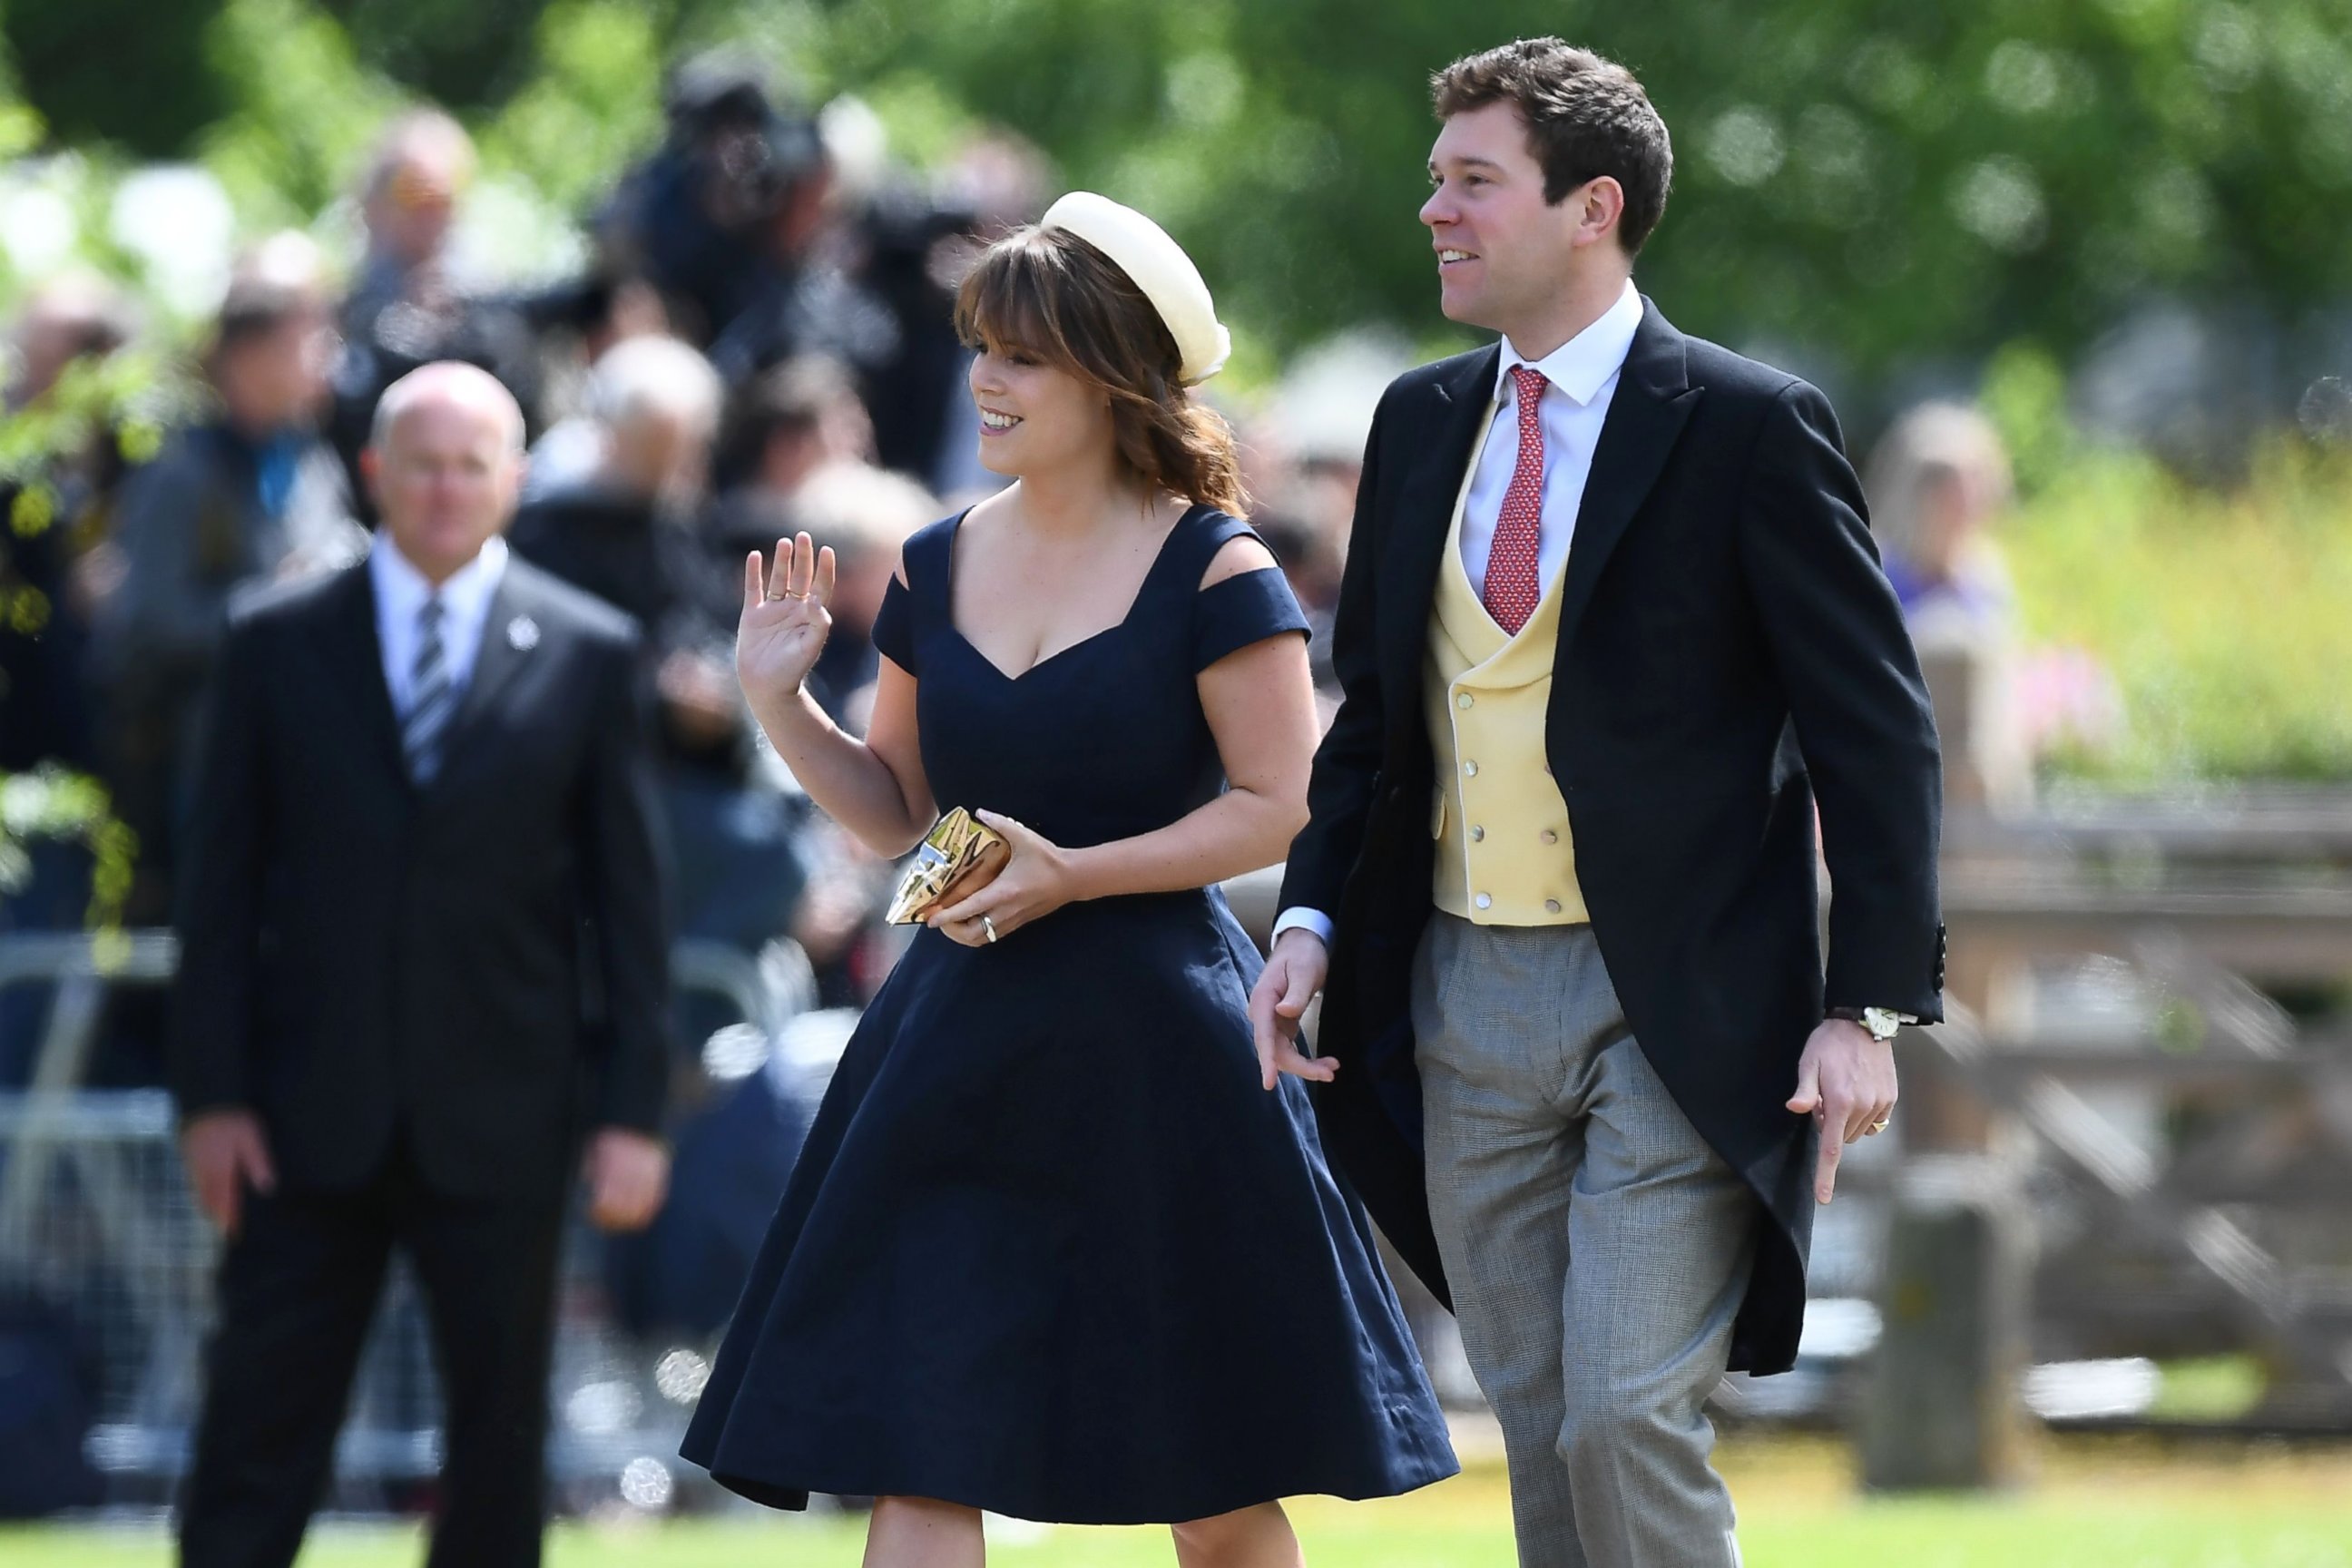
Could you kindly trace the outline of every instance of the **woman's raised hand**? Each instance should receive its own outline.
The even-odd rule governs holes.
[[[739,623],[736,662],[739,679],[757,712],[762,701],[785,699],[797,692],[824,645],[832,621],[827,607],[835,584],[836,561],[832,548],[817,549],[807,532],[778,541],[772,572],[758,551],[746,557],[743,606]]]

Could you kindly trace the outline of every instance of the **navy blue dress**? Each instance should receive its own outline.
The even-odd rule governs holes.
[[[810,1492],[929,1497],[1038,1521],[1083,1523],[1181,1522],[1294,1494],[1391,1496],[1454,1473],[1446,1431],[1360,1206],[1328,1170],[1300,1081],[1261,1089],[1245,1005],[1261,962],[1218,891],[1201,889],[1077,902],[977,949],[924,928],[864,1016],[819,1110],[681,1449],[733,1490],[774,1507],[802,1508]],[[1208,563],[1245,524],[1196,507],[1172,530],[1125,621],[1010,679],[951,626],[949,585],[960,517],[918,532],[876,628],[877,645],[917,678],[919,743],[935,799],[1009,815],[1067,847],[1137,836],[1171,823],[1213,797],[1224,782],[1194,677],[1228,652],[1307,626],[1278,572],[1249,572],[1201,590]]]

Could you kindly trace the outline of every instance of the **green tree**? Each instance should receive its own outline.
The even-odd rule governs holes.
[[[1642,276],[1689,329],[1736,341],[1804,344],[1866,375],[1918,358],[1973,359],[2021,337],[2065,353],[2149,292],[2202,289],[2255,302],[2288,323],[2352,289],[2352,0],[1674,0],[1633,7],[1581,0],[1495,0],[1477,7],[1308,0],[1156,5],[1120,0],[205,0],[159,7],[116,0],[13,0],[5,24],[33,103],[68,143],[101,136],[156,153],[224,120],[241,132],[206,136],[217,162],[268,126],[289,204],[314,203],[343,172],[337,124],[371,121],[392,89],[442,99],[491,126],[495,153],[567,202],[601,186],[651,128],[662,63],[693,44],[740,40],[814,89],[866,93],[919,150],[939,151],[959,123],[998,121],[1034,138],[1069,178],[1146,205],[1195,248],[1242,325],[1277,350],[1365,319],[1434,327],[1427,247],[1413,222],[1430,136],[1426,77],[1454,56],[1517,35],[1554,31],[1621,58],[1640,72],[1676,137],[1677,191]]]
[[[202,64],[203,39],[224,0],[173,0],[163,5],[142,0],[16,0],[0,14],[0,29],[15,59],[16,88],[68,145],[109,141],[145,157],[170,157],[183,153],[195,134],[231,108],[226,85]]]
[[[2342,0],[2084,0],[2054,6],[2039,0],[1695,0],[1609,7],[1586,0],[1500,0],[1477,7],[1398,5],[1370,14],[1354,0],[1138,8],[1107,0],[852,0],[829,11],[836,79],[849,85],[910,69],[940,82],[965,108],[1036,136],[1079,183],[1101,183],[1165,214],[1248,319],[1286,343],[1366,317],[1425,322],[1433,296],[1426,245],[1413,223],[1430,136],[1425,79],[1450,58],[1518,35],[1556,32],[1622,59],[1640,73],[1676,138],[1676,195],[1643,265],[1643,279],[1691,329],[1741,341],[1769,338],[1819,345],[1866,372],[1921,355],[1978,355],[2021,335],[2073,347],[2151,289],[2210,289],[2258,298],[2284,319],[2344,295],[2352,270],[2352,6]]]

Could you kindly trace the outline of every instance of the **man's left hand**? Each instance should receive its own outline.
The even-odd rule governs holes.
[[[1786,1104],[1790,1112],[1812,1115],[1820,1128],[1820,1144],[1815,1180],[1816,1202],[1825,1205],[1832,1201],[1836,1171],[1845,1147],[1857,1139],[1876,1132],[1891,1115],[1898,1096],[1891,1041],[1877,1041],[1863,1025],[1846,1018],[1825,1019],[1811,1035],[1801,1058],[1796,1093]]]
[[[639,1231],[651,1223],[666,1197],[669,1162],[667,1151],[658,1140],[629,1128],[607,1127],[594,1133],[585,1156],[583,1176],[590,1189],[590,1218],[598,1228],[610,1232]]]

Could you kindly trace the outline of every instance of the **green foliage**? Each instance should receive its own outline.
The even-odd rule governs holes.
[[[131,882],[137,837],[112,816],[108,794],[97,781],[52,766],[26,773],[0,773],[0,891],[16,891],[32,870],[26,844],[34,838],[78,842],[91,855],[92,889],[86,922],[103,938],[121,939],[122,906]],[[112,949],[100,945],[101,959]]]
[[[402,95],[376,73],[362,67],[344,30],[306,0],[229,0],[205,38],[205,58],[217,77],[236,86],[236,110],[202,136],[205,162],[223,182],[247,225],[257,229],[304,225],[323,207],[350,189],[382,121],[402,105]]]
[[[0,23],[16,62],[16,85],[64,142],[78,145],[98,141],[113,142],[143,157],[159,158],[182,154],[198,132],[232,109],[230,84],[204,67],[202,45],[207,29],[224,5],[220,0],[13,0]]]
[[[2158,1396],[2151,1413],[2158,1420],[2218,1422],[2243,1419],[2254,1409],[2265,1392],[2266,1381],[2259,1359],[2247,1355],[2218,1355],[2166,1363],[2162,1368]]]
[[[1916,4],[1915,0],[1702,0],[1608,7],[1589,0],[1498,0],[1482,7],[1388,5],[1370,16],[1354,0],[1137,7],[1110,0],[846,0],[833,14],[831,72],[845,86],[909,69],[940,84],[971,113],[1016,126],[1059,157],[1073,184],[1097,184],[1162,216],[1195,250],[1238,314],[1289,346],[1366,318],[1418,322],[1433,313],[1433,276],[1416,212],[1429,139],[1426,76],[1456,55],[1519,35],[1556,31],[1623,59],[1642,75],[1677,139],[1677,194],[1643,261],[1643,280],[1688,329],[1737,342],[1780,342],[1832,353],[1867,373],[1927,355],[1980,354],[2020,336],[2072,347],[2149,289],[2222,286],[2256,292],[2285,317],[2336,296],[2352,232],[2352,18],[2339,0],[2284,0],[2261,7],[2188,0]]]
[[[1978,401],[2000,432],[2011,462],[2016,482],[2027,494],[2037,492],[2057,479],[2079,454],[2080,447],[2066,408],[2067,385],[2064,372],[2053,354],[2037,343],[2020,342],[2004,345],[1988,361]]]
[[[507,0],[329,0],[359,54],[375,67],[425,97],[460,112],[493,105],[518,85],[544,0],[516,4]]]
[[[664,41],[642,7],[617,0],[559,0],[538,18],[531,78],[482,132],[482,153],[488,167],[515,175],[562,210],[579,212],[635,156],[641,155],[661,134],[660,75],[647,65],[662,58]]]
[[[0,421],[0,489],[20,489],[9,524],[19,536],[40,531],[47,523],[28,521],[27,510],[46,510],[50,474],[101,439],[116,439],[126,460],[137,463],[155,455],[167,425],[186,413],[197,393],[191,379],[156,349],[133,347],[98,362],[83,360],[68,363],[44,396]]]
[[[2221,494],[2190,485],[2140,455],[2098,450],[2084,452],[2027,500],[2003,532],[2030,638],[2089,649],[2109,667],[2122,690],[2129,733],[2116,752],[2074,760],[2074,769],[2121,782],[2253,777],[2315,780],[2352,778],[2352,637],[2345,634],[2345,606],[2352,604],[2352,454],[2282,438],[2262,451],[2243,489]]]
[[[1783,343],[1871,374],[1921,358],[1973,358],[2023,338],[2064,353],[2149,290],[2227,289],[2290,321],[2340,296],[2352,245],[2352,13],[2345,0],[1696,0],[1622,7],[1585,0],[1496,0],[1476,7],[1307,0],[1141,5],[1124,0],[13,0],[5,24],[39,110],[68,142],[110,136],[153,153],[225,119],[205,144],[252,202],[272,176],[287,208],[316,210],[396,91],[439,99],[489,125],[501,156],[562,202],[598,188],[646,129],[663,63],[686,45],[735,40],[816,88],[866,91],[915,151],[936,157],[968,123],[1000,121],[1045,146],[1069,178],[1148,206],[1195,249],[1239,321],[1281,351],[1366,320],[1421,326],[1433,320],[1433,278],[1415,215],[1430,136],[1425,79],[1452,57],[1519,35],[1554,31],[1622,58],[1642,74],[1677,139],[1676,196],[1643,261],[1643,280],[1687,329],[1738,343]],[[172,63],[167,81],[141,64],[152,54]]]

